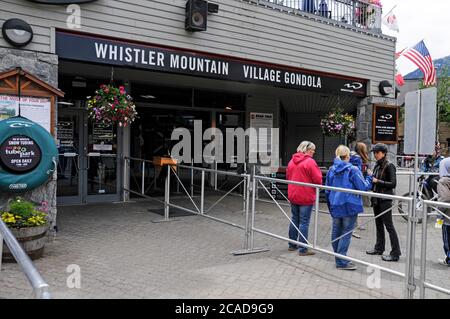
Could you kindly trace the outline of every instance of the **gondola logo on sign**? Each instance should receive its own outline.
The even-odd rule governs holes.
[[[355,91],[362,89],[364,85],[362,83],[358,82],[351,82],[353,83],[348,83],[344,85],[344,89],[341,89],[342,92],[348,92],[353,93]]]

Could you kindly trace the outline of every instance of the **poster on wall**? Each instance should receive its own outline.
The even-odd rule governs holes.
[[[250,113],[250,127],[256,129],[258,133],[258,139],[251,138],[250,148],[250,152],[272,152],[272,138],[273,118],[273,114],[269,113]],[[266,150],[260,148],[261,145],[268,145]]]
[[[29,97],[21,97],[20,105],[21,115],[22,116],[31,120],[32,121],[37,123],[43,127],[50,133],[51,127],[51,101],[49,98]],[[19,99],[17,96],[5,95],[0,95],[0,120],[4,120],[19,115]]]
[[[398,143],[398,108],[394,106],[374,105],[373,116],[373,143],[396,144]]]

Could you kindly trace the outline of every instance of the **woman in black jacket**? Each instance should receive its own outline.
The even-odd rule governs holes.
[[[372,204],[375,216],[381,216],[376,219],[376,243],[374,249],[366,252],[370,255],[382,255],[383,261],[397,262],[401,255],[399,240],[392,219],[392,200],[389,200],[377,198],[372,198]],[[388,150],[386,144],[376,144],[372,150],[377,161],[373,174],[373,191],[377,193],[393,195],[397,184],[396,175],[396,169],[394,165],[388,161],[386,157]],[[384,226],[389,234],[392,250],[389,255],[383,255],[385,250],[385,235]]]

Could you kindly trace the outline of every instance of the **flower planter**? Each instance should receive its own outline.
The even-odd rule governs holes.
[[[34,260],[42,257],[45,243],[47,239],[46,236],[48,228],[48,225],[44,225],[42,226],[30,227],[18,229],[11,229],[11,231],[31,259]],[[3,262],[16,262],[6,243],[3,243],[3,255],[2,253]]]

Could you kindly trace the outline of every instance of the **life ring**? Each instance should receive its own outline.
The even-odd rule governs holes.
[[[57,166],[58,150],[54,138],[48,131],[38,124],[26,118],[19,116],[0,121],[0,191],[11,193],[23,193],[34,189],[44,184],[54,172]]]

